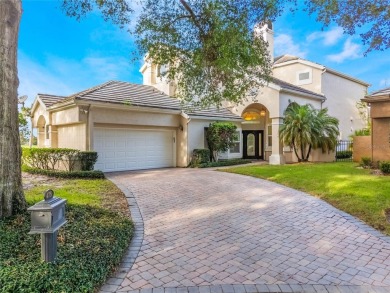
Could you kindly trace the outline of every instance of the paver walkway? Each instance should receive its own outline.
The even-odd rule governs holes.
[[[136,238],[117,276],[109,280],[101,290],[105,292],[140,290],[145,293],[156,287],[153,292],[164,292],[205,293],[233,292],[237,293],[270,292],[390,292],[390,240],[354,218],[307,194],[264,180],[234,174],[198,169],[163,169],[154,171],[110,173],[108,177],[126,193],[137,225]]]

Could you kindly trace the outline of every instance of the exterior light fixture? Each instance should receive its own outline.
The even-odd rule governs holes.
[[[260,116],[264,117],[266,115],[266,111],[265,110],[261,110],[260,112]]]

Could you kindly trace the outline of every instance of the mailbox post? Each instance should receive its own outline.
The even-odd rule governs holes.
[[[57,233],[60,227],[61,227],[67,223],[65,216],[65,208],[66,200],[54,196],[54,190],[47,190],[44,194],[44,200],[27,209],[31,214],[31,229],[29,234],[41,234],[41,258],[46,262],[52,262],[55,260],[57,251]]]

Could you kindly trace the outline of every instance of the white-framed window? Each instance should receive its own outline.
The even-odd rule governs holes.
[[[267,127],[267,146],[271,147],[272,145],[272,124],[268,124]]]
[[[241,133],[240,131],[236,131],[236,140],[234,142],[233,146],[230,147],[229,152],[232,153],[240,153],[240,147],[241,137]]]
[[[303,70],[296,72],[296,81],[297,85],[303,85],[312,83],[312,69],[307,69]]]

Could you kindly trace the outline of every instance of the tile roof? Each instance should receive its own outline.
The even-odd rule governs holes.
[[[377,91],[374,92],[369,95],[371,97],[382,96],[386,96],[386,95],[390,97],[390,87],[382,89],[381,90]]]
[[[276,84],[282,88],[283,89],[291,90],[300,92],[302,93],[311,95],[321,99],[325,99],[325,96],[322,94],[316,93],[314,92],[303,88],[286,82],[277,78],[272,77],[272,82]]]
[[[55,95],[43,94],[38,94],[39,97],[45,105],[47,107],[49,107],[58,102],[66,98],[67,97]]]
[[[381,102],[388,101],[390,98],[390,87],[388,87],[374,92],[369,95],[366,95],[364,99],[361,99],[364,101],[369,103],[374,102]]]
[[[85,100],[106,103],[127,105],[145,107],[156,108],[181,111],[183,108],[179,100],[171,97],[151,86],[128,83],[129,82],[114,81],[110,81],[77,93],[67,97],[61,97],[53,96],[52,100],[45,99],[44,104],[48,107],[52,106],[56,102],[73,99],[76,100]],[[241,117],[231,112],[227,109],[223,108],[218,109],[214,107],[207,108],[209,109],[185,111],[189,116],[199,116],[220,118],[241,120]],[[53,98],[55,97],[59,98],[56,100]],[[47,105],[45,101],[49,101]]]

